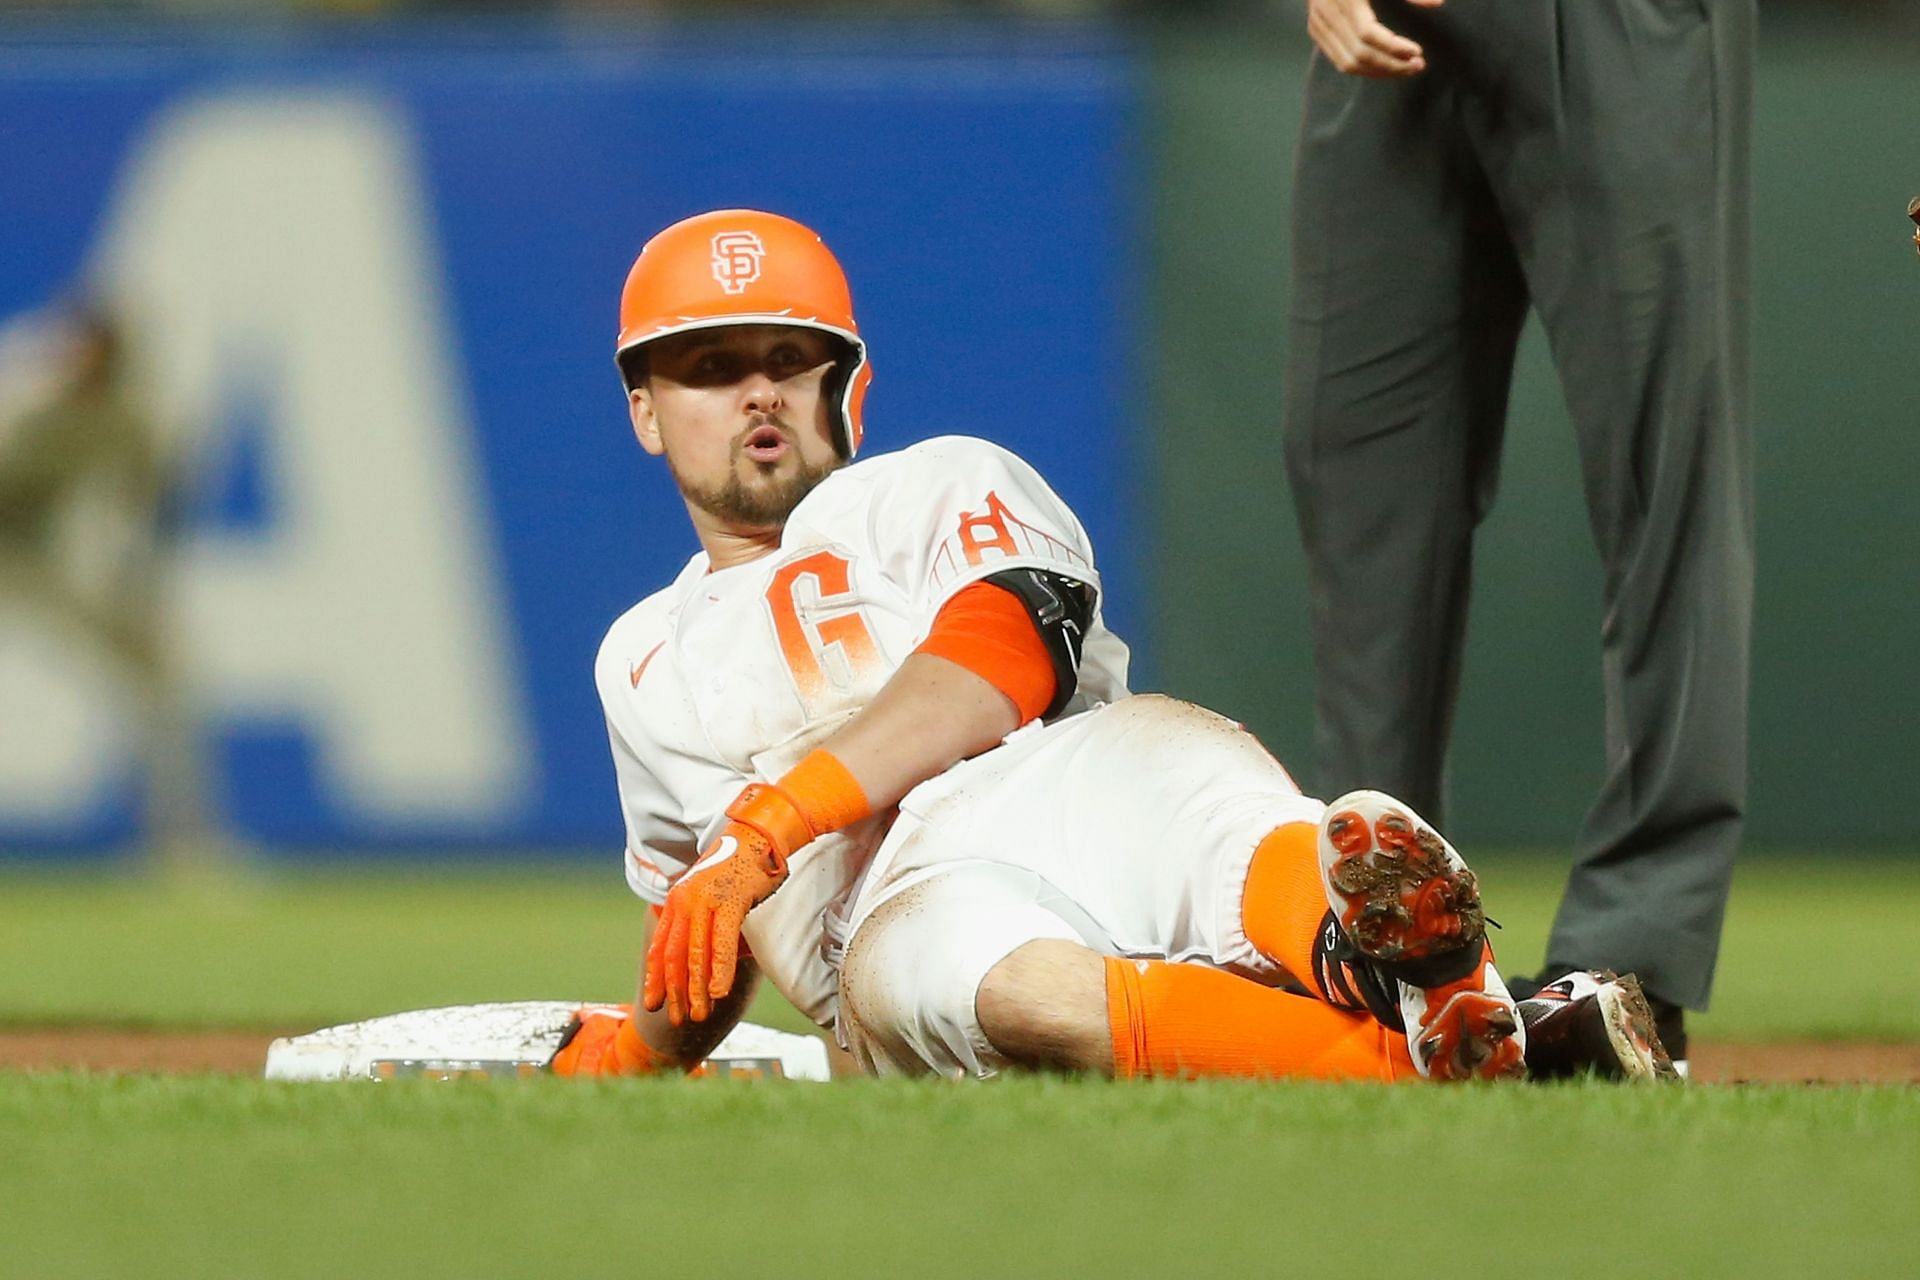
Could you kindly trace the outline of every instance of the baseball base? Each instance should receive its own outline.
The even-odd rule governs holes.
[[[294,1081],[497,1078],[522,1078],[540,1075],[557,1050],[574,1011],[591,1001],[525,1001],[454,1006],[405,1012],[326,1028],[303,1035],[273,1040],[265,1064],[266,1079]],[[743,1022],[726,1037],[706,1062],[706,1075],[827,1081],[830,1077],[825,1043],[816,1037],[782,1032]]]

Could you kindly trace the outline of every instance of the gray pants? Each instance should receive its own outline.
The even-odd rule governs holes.
[[[1425,46],[1430,70],[1406,82],[1351,79],[1315,56],[1297,162],[1286,400],[1288,465],[1309,566],[1322,795],[1362,785],[1384,788],[1438,817],[1467,616],[1473,532],[1492,504],[1516,342],[1529,302],[1542,318],[1575,427],[1591,524],[1604,569],[1605,782],[1580,832],[1575,864],[1549,945],[1548,965],[1634,969],[1659,998],[1705,1008],[1745,807],[1748,673],[1754,554],[1748,393],[1749,181],[1753,0],[1454,0],[1432,12],[1381,0],[1380,18]]]

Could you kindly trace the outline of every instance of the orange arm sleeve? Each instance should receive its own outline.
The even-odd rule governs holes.
[[[957,663],[999,689],[1017,708],[1023,724],[1040,716],[1053,700],[1058,683],[1052,660],[1032,616],[1014,594],[990,583],[976,582],[952,596],[937,614],[928,638],[915,650]]]

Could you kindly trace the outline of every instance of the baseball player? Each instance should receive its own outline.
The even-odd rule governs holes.
[[[671,468],[702,548],[675,580],[615,621],[595,663],[625,818],[628,883],[655,906],[636,1009],[586,1009],[552,1066],[561,1074],[642,1074],[696,1064],[741,1015],[759,972],[872,1071],[988,1075],[1013,1064],[1141,1075],[1499,1078],[1593,1067],[1618,1076],[1659,1075],[1663,1062],[1632,980],[1580,974],[1518,1009],[1491,961],[1476,882],[1456,852],[1403,804],[1362,791],[1327,805],[1301,794],[1284,769],[1238,726],[1191,704],[1126,691],[1127,647],[1102,624],[1099,575],[1085,529],[1036,472],[1002,448],[951,436],[857,462],[870,366],[840,265],[811,230],[774,214],[728,209],[679,222],[648,242],[625,282],[617,354],[637,439]]]

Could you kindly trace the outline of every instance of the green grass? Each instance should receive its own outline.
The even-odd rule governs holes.
[[[444,865],[405,872],[261,872],[230,882],[151,882],[130,871],[101,875],[0,872],[0,1022],[99,1022],[181,1026],[306,1027],[434,1004],[521,999],[629,997],[642,911],[612,869],[553,868],[482,873]],[[1911,904],[1920,900],[1920,858],[1753,858],[1741,868],[1728,920],[1715,1009],[1692,1024],[1701,1037],[1920,1040],[1920,952],[1912,947]],[[1506,927],[1496,941],[1506,968],[1526,972],[1539,964],[1564,870],[1554,859],[1476,856],[1491,909]],[[798,1030],[797,1016],[776,999],[762,999],[754,1018]]]
[[[643,908],[614,870],[563,867],[475,872],[449,864],[403,871],[258,871],[231,879],[153,880],[130,869],[115,875],[8,872],[0,875],[0,1023],[98,1023],[182,1027],[307,1028],[406,1009],[458,1003],[535,999],[631,999]],[[798,1015],[776,997],[755,1010],[755,1018],[794,1030],[805,1029]]]
[[[0,1077],[0,1274],[11,1276],[650,1276],[1179,1276],[1472,1274],[1571,1277],[1906,1274],[1920,1239],[1910,1193],[1920,1175],[1920,1092],[1894,1089],[1401,1089],[1361,1086],[1131,1085],[1017,1078],[978,1087],[872,1081],[829,1087],[694,1081],[301,1087],[240,1079]]]
[[[0,1075],[0,1277],[595,1276],[841,1277],[1403,1275],[1463,1269],[1479,1276],[1905,1275],[1920,1244],[1920,1090],[1892,1088],[1395,1088],[1215,1083],[1167,1086],[1024,1078],[979,1085],[854,1081],[829,1087],[686,1080],[301,1086],[228,1078]],[[446,866],[376,874],[259,872],[234,880],[153,882],[125,869],[111,875],[0,874],[0,1021],[296,1028],[453,1001],[622,996],[629,991],[641,910],[612,873],[565,868],[474,873]],[[1699,1036],[1920,1039],[1909,904],[1920,899],[1920,859],[1750,860],[1730,910],[1716,1012],[1694,1023]],[[1479,858],[1510,969],[1538,963],[1563,871],[1549,859]],[[793,1010],[763,998],[755,1019],[797,1028]]]

